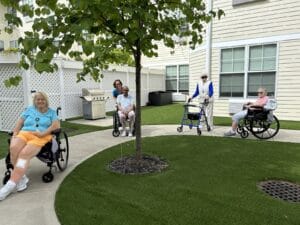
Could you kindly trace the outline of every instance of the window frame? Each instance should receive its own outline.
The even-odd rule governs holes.
[[[165,66],[165,77],[166,87],[166,91],[170,91],[174,93],[188,93],[189,91],[189,76],[190,78],[189,71],[189,64],[185,63],[186,64],[170,64]],[[167,76],[167,68],[169,67],[175,67],[176,69],[176,77],[174,78],[168,79]],[[187,68],[188,74],[186,79],[184,79],[180,78],[180,67],[183,66],[187,66],[188,70]],[[173,81],[175,80],[176,82],[176,90],[171,90],[167,89],[167,81]],[[180,80],[187,80],[188,83],[187,88],[186,90],[181,90],[180,87]]]
[[[240,45],[238,46],[234,46],[223,48],[220,49],[220,57],[219,78],[219,97],[222,98],[229,98],[233,97],[231,92],[231,96],[221,96],[221,76],[227,76],[225,75],[231,76],[243,74],[244,78],[244,81],[242,85],[243,89],[243,96],[234,96],[234,98],[242,98],[244,97],[245,87],[245,72],[246,60],[245,55],[247,50],[245,45]],[[244,50],[244,69],[243,71],[239,71],[235,72],[234,71],[228,72],[222,72],[222,50],[232,49],[236,49],[239,48],[243,48]],[[232,56],[232,70],[233,68],[233,63],[234,59],[232,54]]]
[[[261,74],[266,73],[274,73],[275,78],[274,79],[274,92],[272,96],[270,96],[276,98],[277,92],[277,81],[278,67],[279,47],[279,43],[277,42],[267,42],[263,43],[259,43],[253,44],[232,46],[228,47],[220,48],[219,57],[219,98],[241,98],[245,99],[249,98],[256,98],[256,96],[252,96],[248,95],[249,89],[249,75],[252,74],[257,73]],[[228,49],[241,48],[239,47],[243,47],[245,48],[244,55],[244,72],[240,72],[244,74],[244,87],[243,96],[239,97],[234,97],[222,96],[221,93],[221,76],[228,74],[229,75],[238,74],[239,72],[238,73],[232,72],[222,72],[222,57],[222,50]],[[275,69],[273,70],[269,70],[263,71],[263,67],[260,71],[251,71],[250,68],[250,49],[251,47],[260,46],[265,46],[267,45],[274,45],[276,49],[275,57]]]
[[[232,0],[232,4],[233,6],[237,6],[243,4],[257,2],[262,1],[266,1],[264,0]]]

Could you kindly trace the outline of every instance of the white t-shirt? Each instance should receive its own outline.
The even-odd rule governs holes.
[[[127,109],[128,108],[134,104],[132,96],[128,95],[126,98],[123,94],[119,95],[118,94],[117,100],[117,104],[121,106],[123,109]]]

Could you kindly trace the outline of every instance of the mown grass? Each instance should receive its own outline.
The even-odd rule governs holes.
[[[116,174],[108,171],[106,167],[109,162],[119,157],[121,153],[126,154],[132,153],[134,142],[125,143],[106,150],[89,159],[77,167],[63,182],[56,195],[55,208],[59,219],[62,225],[120,225],[139,225],[143,224],[152,225],[289,225],[300,225],[300,204],[290,203],[269,197],[257,188],[258,181],[269,179],[282,179],[300,183],[300,148],[299,144],[272,142],[264,142],[243,139],[197,136],[166,136],[162,137],[148,138],[143,139],[143,151],[148,154],[156,155],[168,160],[169,168],[161,173],[137,176]]]

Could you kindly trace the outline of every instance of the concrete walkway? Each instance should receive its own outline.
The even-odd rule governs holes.
[[[68,168],[64,172],[54,171],[54,180],[50,183],[43,183],[41,178],[43,173],[47,172],[47,168],[45,164],[36,159],[36,158],[32,160],[28,175],[30,179],[29,185],[27,190],[21,193],[16,193],[11,195],[6,199],[0,203],[0,224],[15,225],[58,225],[60,224],[56,216],[54,208],[54,201],[56,191],[63,180],[75,167],[88,158],[101,151],[115,145],[134,139],[135,138],[121,137],[116,138],[112,137],[112,130],[105,130],[74,136],[69,138],[70,146],[70,155]],[[186,126],[181,134],[176,131],[177,126],[179,125],[151,125],[142,127],[143,136],[179,135],[196,135],[196,129],[191,130]],[[269,141],[279,141],[300,143],[300,131],[286,130],[281,129],[275,138]],[[208,132],[203,131],[202,135],[213,136],[223,136],[223,134],[229,127],[215,127],[213,131],[208,133]],[[5,171],[5,163],[3,159],[0,162],[0,172],[1,178]],[[96,124],[100,126],[105,124]],[[112,125],[111,121],[108,125]],[[79,122],[84,123],[84,121]]]

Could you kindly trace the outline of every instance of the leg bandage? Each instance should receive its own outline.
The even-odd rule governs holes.
[[[25,168],[27,161],[27,160],[19,158],[17,161],[16,166],[17,167],[23,169]]]

